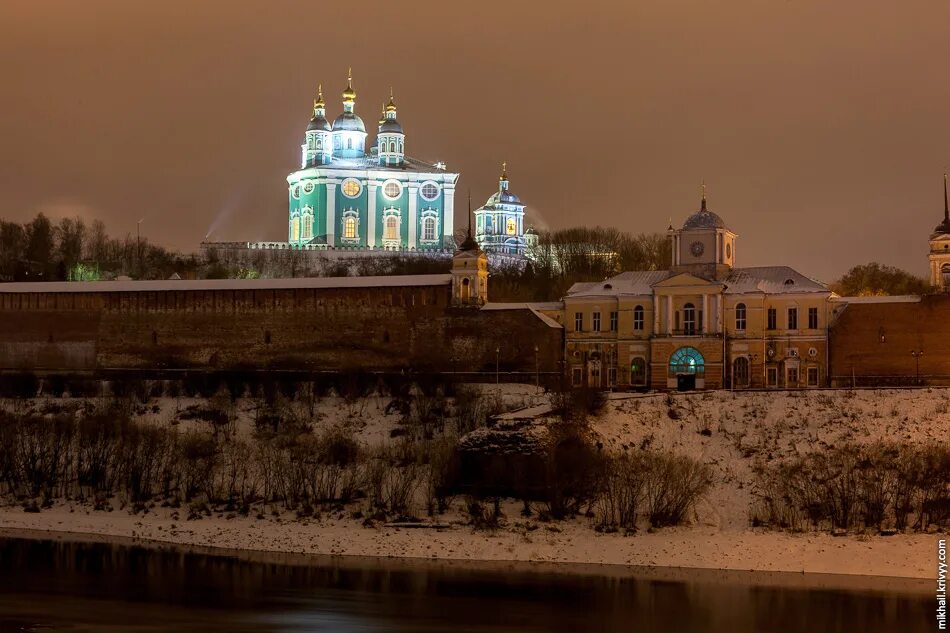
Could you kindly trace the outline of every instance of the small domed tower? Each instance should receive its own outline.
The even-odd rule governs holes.
[[[307,128],[306,135],[306,141],[302,148],[302,167],[328,164],[332,159],[332,132],[331,127],[325,116],[325,104],[322,93],[322,84],[318,88],[318,94],[313,104],[313,116]]]
[[[487,256],[479,247],[472,234],[471,221],[471,200],[469,195],[469,223],[465,239],[453,255],[451,274],[452,278],[452,303],[456,306],[469,306],[476,307],[486,304],[488,297],[488,263]]]
[[[365,141],[367,136],[364,124],[361,118],[355,114],[355,107],[356,93],[352,86],[352,74],[350,70],[346,89],[342,92],[343,112],[334,121],[332,126],[333,146],[333,155],[343,158],[362,158],[365,154]]]
[[[673,260],[672,265],[674,271],[681,272],[685,271],[709,279],[724,279],[735,265],[736,257],[735,247],[737,235],[730,230],[720,216],[708,209],[707,204],[705,183],[703,183],[700,210],[687,218],[681,229],[669,231],[672,243]]]
[[[403,164],[405,156],[404,145],[405,136],[403,130],[396,117],[397,113],[396,105],[391,91],[390,99],[384,108],[383,119],[379,129],[378,140],[378,157],[380,165],[398,166]]]

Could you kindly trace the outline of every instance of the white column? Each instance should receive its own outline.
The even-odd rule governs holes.
[[[376,246],[376,226],[377,204],[377,195],[378,183],[374,181],[370,181],[367,185],[368,204],[367,207],[368,211],[367,226],[367,245],[370,249]]]
[[[660,297],[654,294],[652,298],[653,314],[653,325],[652,336],[658,336],[660,332],[660,326],[661,322],[660,317]]]
[[[336,236],[336,216],[335,211],[336,183],[327,183],[327,197],[326,220],[326,233],[327,245],[331,247],[336,246],[335,234]]]
[[[703,333],[707,333],[709,330],[709,314],[708,295],[704,293],[702,296],[702,300],[703,318],[702,329]]]
[[[667,308],[666,312],[667,328],[667,334],[672,336],[673,330],[673,304],[672,295],[667,295],[666,300]]]
[[[454,237],[454,205],[455,189],[454,184],[444,186],[444,200],[443,223],[443,249],[447,244],[450,249],[454,250],[455,246]],[[466,218],[466,225],[467,227],[468,218]]]
[[[409,198],[408,203],[408,246],[410,249],[417,247],[417,197],[418,187],[410,184],[407,188]]]

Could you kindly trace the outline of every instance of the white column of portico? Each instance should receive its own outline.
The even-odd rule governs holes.
[[[443,247],[448,247],[454,249],[455,245],[454,238],[454,208],[455,186],[453,184],[444,186],[444,201],[443,224]],[[468,218],[466,218],[466,223],[468,222]]]
[[[377,196],[378,182],[374,181],[370,181],[367,185],[368,205],[367,232],[367,246],[371,248],[376,247],[376,226],[377,204]]]
[[[661,323],[661,304],[660,296],[653,294],[653,312],[654,320],[652,334],[654,336],[659,336],[661,329],[660,327]]]
[[[673,302],[672,295],[667,295],[666,300],[667,307],[666,311],[667,323],[667,334],[672,336],[673,332]]]
[[[418,187],[410,184],[407,188],[409,198],[408,205],[408,210],[409,214],[408,221],[408,248],[416,248],[417,244],[417,201]]]
[[[707,333],[709,330],[709,310],[708,299],[709,295],[704,293],[702,296],[702,302],[703,318],[702,329],[703,333]]]
[[[327,245],[331,247],[335,246],[336,224],[335,203],[337,183],[327,182],[327,189],[326,228],[326,235]]]

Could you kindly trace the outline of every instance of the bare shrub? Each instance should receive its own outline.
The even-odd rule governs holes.
[[[605,466],[601,492],[597,500],[597,524],[600,529],[615,528],[635,529],[640,507],[643,501],[644,494],[645,474],[642,460],[635,456],[625,453],[610,458]]]
[[[644,474],[643,495],[644,509],[651,525],[657,527],[681,524],[695,505],[711,488],[713,481],[712,470],[709,466],[687,456],[661,452],[645,452],[640,454]]]

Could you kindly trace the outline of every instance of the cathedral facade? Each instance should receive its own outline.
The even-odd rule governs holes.
[[[321,89],[313,105],[313,112],[301,150],[301,167],[287,176],[289,205],[288,241],[292,247],[385,249],[424,251],[454,250],[454,209],[455,189],[459,174],[446,171],[444,163],[429,164],[406,155],[406,134],[397,118],[397,109],[392,94],[380,117],[375,140],[369,144],[365,123],[356,113],[356,96],[351,75],[342,96],[342,112],[330,122]]]
[[[506,165],[503,164],[502,173],[499,178],[498,191],[492,194],[484,205],[475,210],[475,238],[481,250],[490,253],[519,256],[525,256],[533,243],[532,238],[537,236],[531,229],[525,230],[525,205],[518,196],[510,190]]]

